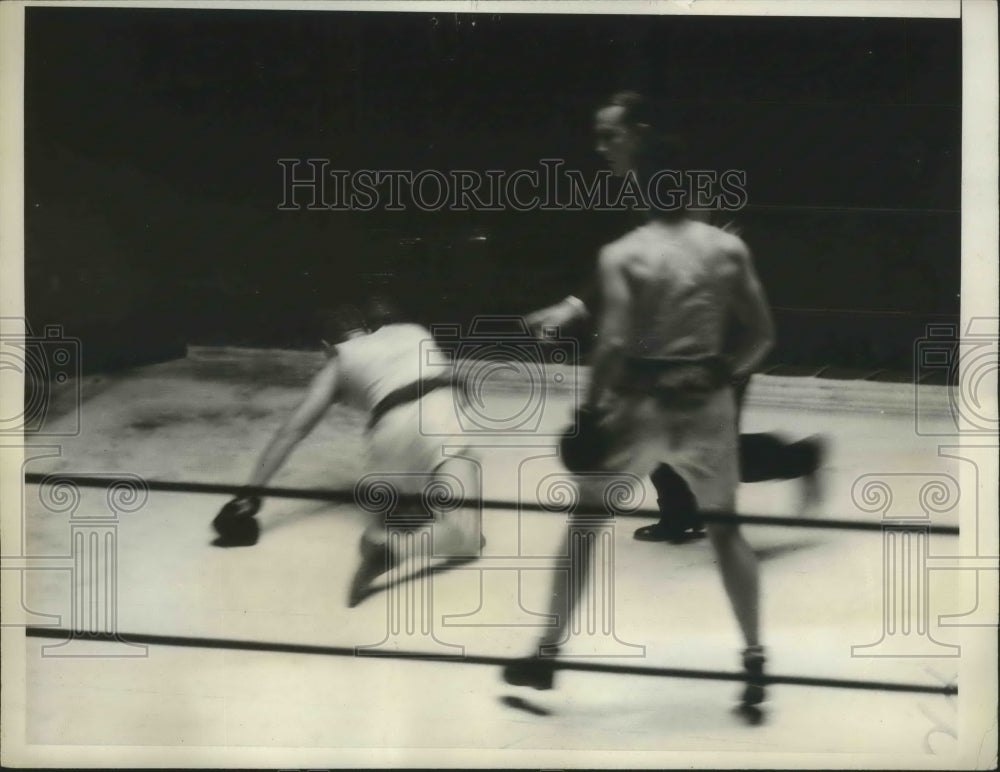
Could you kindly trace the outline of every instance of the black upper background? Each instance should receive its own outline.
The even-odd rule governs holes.
[[[914,336],[926,321],[958,312],[960,168],[960,28],[958,20],[523,15],[28,8],[25,83],[27,305],[32,325],[58,322],[88,343],[93,362],[128,363],[159,340],[306,346],[315,340],[314,310],[356,296],[364,274],[388,269],[405,276],[423,321],[466,321],[475,313],[521,313],[557,299],[580,285],[592,266],[598,245],[622,228],[621,219],[589,212],[280,212],[282,173],[276,159],[319,157],[343,169],[536,169],[540,158],[557,157],[587,173],[602,168],[591,139],[592,112],[611,91],[636,87],[663,101],[684,125],[698,167],[747,170],[748,206],[736,214],[779,319],[779,361],[906,367]],[[422,246],[400,244],[419,235]]]

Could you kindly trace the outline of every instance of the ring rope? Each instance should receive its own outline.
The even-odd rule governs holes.
[[[26,626],[26,637],[127,644],[141,644],[196,648],[220,649],[332,656],[352,656],[374,658],[459,663],[502,667],[516,661],[509,658],[484,655],[445,655],[402,650],[368,651],[358,648],[218,638],[131,633],[74,633],[70,629],[36,626]],[[802,676],[766,675],[762,677],[765,685],[787,685],[929,694],[952,696],[959,694],[957,684],[940,685]],[[627,665],[616,665],[566,659],[552,659],[553,666],[556,670],[721,681],[746,681],[746,675],[741,673],[707,670]]]
[[[278,498],[325,501],[330,503],[357,504],[356,490],[277,487],[170,481],[144,480],[134,477],[122,477],[95,475],[76,475],[69,473],[35,473],[25,472],[24,483],[40,485],[70,484],[86,488],[105,488],[113,486],[139,487],[149,491],[222,495],[244,495],[265,498]],[[839,530],[880,531],[887,529],[918,529],[929,534],[959,535],[959,526],[928,523],[918,519],[896,521],[891,523],[845,519],[792,517],[768,515],[736,514],[717,511],[706,511],[699,514],[704,522]],[[476,499],[462,502],[487,509],[552,512],[538,504],[504,500]],[[608,516],[607,510],[598,506],[576,506],[573,511],[575,515]],[[659,517],[659,511],[637,509],[632,511],[617,512],[615,516]],[[421,503],[420,495],[399,495],[399,503]]]

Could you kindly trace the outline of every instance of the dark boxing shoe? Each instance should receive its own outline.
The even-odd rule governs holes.
[[[634,533],[634,538],[639,541],[656,542],[668,542],[672,544],[682,544],[705,537],[704,523],[699,519],[689,519],[680,522],[667,520],[651,525],[640,527]]]
[[[745,649],[742,654],[744,670],[746,675],[746,684],[741,699],[741,705],[746,708],[754,707],[762,703],[765,699],[765,683],[763,671],[766,660],[762,646],[753,646]]]
[[[515,660],[503,668],[503,680],[510,685],[530,687],[539,690],[548,690],[553,688],[555,665],[553,658],[541,658],[534,656]]]

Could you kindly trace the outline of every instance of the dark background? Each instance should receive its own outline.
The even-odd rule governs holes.
[[[911,371],[913,345],[929,322],[957,319],[960,281],[960,29],[958,20],[499,15],[29,8],[26,13],[26,301],[32,327],[56,323],[83,340],[84,368],[90,371],[183,355],[183,343],[315,347],[317,310],[356,297],[372,274],[387,271],[403,278],[423,322],[465,322],[475,313],[523,313],[559,299],[585,282],[600,244],[624,228],[622,218],[590,212],[472,213],[278,211],[283,192],[279,158],[328,158],[335,169],[537,169],[540,158],[557,157],[590,174],[601,167],[591,137],[592,113],[613,90],[636,87],[659,99],[682,121],[698,167],[747,170],[748,206],[733,214],[753,252],[780,327],[772,364],[816,368]]]

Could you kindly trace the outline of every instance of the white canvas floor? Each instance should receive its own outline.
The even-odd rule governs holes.
[[[382,764],[405,765],[422,749],[445,766],[462,763],[461,750],[559,751],[569,767],[578,753],[651,751],[664,767],[683,752],[722,754],[718,766],[752,766],[761,753],[826,754],[835,768],[852,753],[877,754],[890,766],[910,755],[939,759],[954,751],[958,740],[935,726],[957,727],[956,700],[940,696],[779,685],[770,689],[763,723],[753,727],[732,712],[739,686],[728,682],[560,671],[554,691],[540,692],[506,686],[497,667],[473,664],[158,646],[132,647],[79,642],[73,653],[138,655],[58,657],[51,640],[30,637],[26,642],[26,741],[37,745],[310,748],[328,753],[326,766],[338,766],[359,749],[400,749]],[[269,500],[261,514],[262,538],[253,548],[223,550],[211,546],[210,522],[225,496],[152,492],[140,510],[117,518],[115,626],[119,632],[240,639],[352,648],[385,640],[390,592],[376,594],[352,610],[344,603],[365,516],[352,506],[288,500]],[[279,374],[270,355],[200,353],[188,359],[87,381],[80,436],[60,439],[58,456],[29,449],[25,471],[143,475],[148,479],[240,483],[272,431],[298,398],[315,360],[298,353]],[[884,638],[883,534],[752,525],[744,531],[762,561],[763,631],[772,674],[943,684],[956,678],[962,658],[954,655],[960,629],[941,625],[939,615],[963,613],[959,571],[930,571],[928,634],[911,631],[918,657],[852,657],[852,648]],[[483,560],[408,586],[432,592],[431,633],[404,631],[391,642],[399,649],[508,657],[530,653],[546,606],[550,566],[566,528],[562,515],[486,509],[482,521],[488,541]],[[833,382],[757,379],[744,416],[744,431],[780,431],[793,438],[821,432],[830,440],[821,516],[875,520],[881,515],[859,510],[851,489],[863,474],[960,477],[960,461],[939,456],[940,437],[917,434],[903,386],[846,396]],[[615,523],[614,632],[620,641],[645,647],[642,656],[620,660],[633,665],[736,671],[741,643],[706,540],[679,546],[635,542],[630,533],[650,519],[623,517]],[[50,569],[23,572],[26,623],[71,625],[73,576],[69,518],[42,505],[38,486],[26,486],[23,502],[26,555],[51,557]],[[363,472],[360,417],[335,408],[272,483],[278,486],[349,488]],[[513,499],[519,474],[531,482],[562,469],[552,456],[526,463],[547,441],[533,436],[501,439],[482,455],[486,497]],[[742,485],[738,508],[750,514],[795,514],[799,490],[795,481]],[[103,490],[83,490],[78,512],[107,512]],[[958,554],[957,537],[932,536],[929,554]],[[546,419],[555,428],[571,406],[565,394],[555,397]],[[936,523],[958,524],[957,505],[934,516]],[[590,643],[578,640],[567,652],[586,657]],[[520,399],[515,389],[494,393],[496,400]],[[492,765],[518,765],[515,755],[500,756]],[[509,697],[520,697],[530,710],[508,706]],[[925,420],[947,422],[940,409]]]

